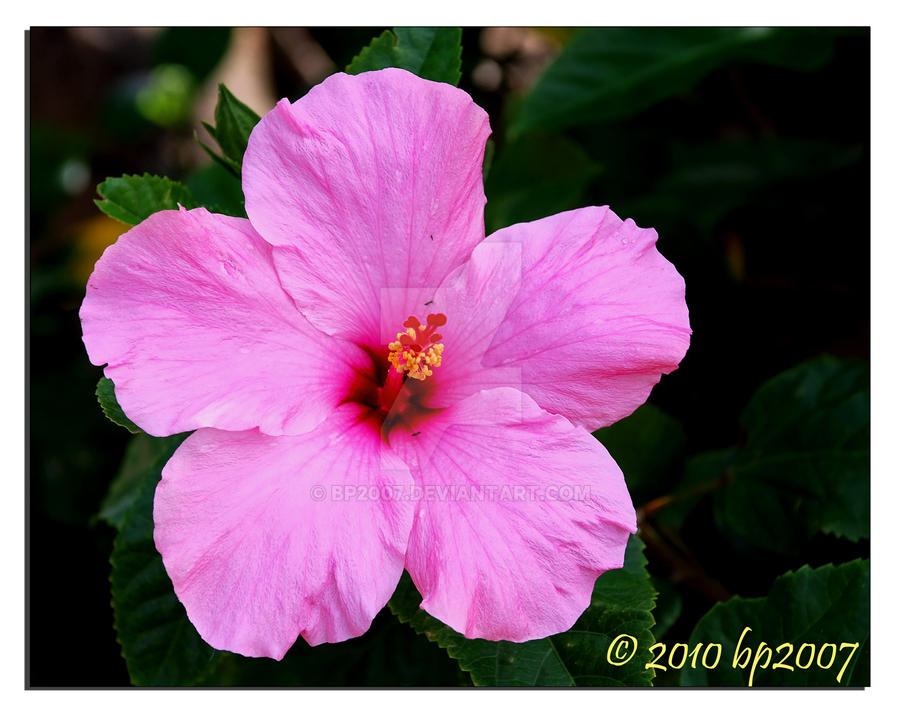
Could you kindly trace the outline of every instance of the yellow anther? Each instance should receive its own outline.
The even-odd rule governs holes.
[[[417,318],[409,317],[404,324],[405,330],[397,333],[397,340],[388,343],[389,352],[388,360],[397,372],[420,381],[434,374],[432,367],[441,366],[444,345],[439,342],[443,335],[435,333],[436,328],[447,323],[446,317],[441,314],[428,315],[427,324],[420,324]]]

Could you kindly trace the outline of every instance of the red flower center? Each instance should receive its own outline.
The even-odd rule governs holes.
[[[385,441],[393,428],[402,427],[417,436],[416,432],[436,409],[426,406],[435,384],[426,380],[442,362],[444,346],[440,341],[443,336],[435,330],[448,322],[445,314],[429,314],[424,325],[414,316],[408,317],[403,324],[404,330],[397,333],[397,339],[387,345],[387,351],[368,352],[372,355],[374,380],[366,379],[358,382],[347,400],[360,403],[372,409],[372,413]]]

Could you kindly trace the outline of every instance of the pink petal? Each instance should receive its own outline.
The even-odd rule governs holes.
[[[345,397],[349,380],[370,362],[360,349],[321,333],[305,320],[281,287],[272,262],[271,247],[256,234],[248,220],[196,211],[162,211],[134,227],[105,251],[87,285],[87,293],[80,313],[85,344],[92,364],[108,364],[104,373],[115,382],[117,398],[128,416],[151,435],[161,436],[207,426],[239,431],[256,427],[272,435],[301,433],[318,424]]]
[[[254,128],[244,159],[242,172],[247,212],[256,229],[276,248],[276,263],[284,285],[310,320],[327,333],[345,335],[358,343],[381,344],[380,304],[382,288],[408,288],[404,301],[389,318],[388,330],[398,331],[400,325],[454,267],[462,263],[484,235],[483,216],[484,196],[481,171],[485,142],[490,132],[488,117],[465,92],[444,84],[423,80],[404,70],[389,69],[353,76],[334,74],[293,104],[283,100]]]
[[[422,608],[469,638],[521,641],[547,636],[569,629],[589,604],[595,579],[601,572],[622,566],[628,534],[636,530],[635,513],[620,470],[600,443],[583,429],[540,409],[529,396],[508,387],[479,392],[441,413],[424,426],[418,436],[394,433],[390,442],[405,458],[422,490],[407,553],[406,566],[423,597]]]
[[[178,596],[201,636],[213,647],[252,656],[280,659],[300,634],[311,645],[340,641],[363,634],[392,594],[401,574],[413,510],[410,502],[390,497],[371,497],[387,488],[409,487],[410,475],[403,463],[382,445],[377,426],[366,420],[357,407],[345,406],[312,432],[299,436],[270,437],[253,431],[235,433],[203,428],[188,438],[165,467],[154,501],[155,541]],[[347,497],[347,486],[366,488],[367,497]]]
[[[499,386],[521,387],[521,370],[519,366],[488,368],[484,367],[484,357],[494,335],[506,318],[507,312],[520,287],[522,276],[522,245],[482,242],[473,251],[469,260],[452,273],[434,293],[427,311],[445,314],[447,322],[440,330],[444,347],[442,363],[427,380],[427,405],[432,408],[447,407],[478,391]]]
[[[491,243],[522,245],[522,284],[484,359],[484,367],[521,368],[521,388],[541,406],[591,430],[610,424],[626,416],[643,403],[662,375],[675,369],[688,348],[690,333],[683,278],[656,249],[656,231],[638,228],[632,220],[621,221],[610,209],[591,207],[563,213],[534,222],[515,225],[498,231],[486,240]]]

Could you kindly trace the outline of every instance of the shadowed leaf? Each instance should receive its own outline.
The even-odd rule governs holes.
[[[353,74],[393,67],[407,70],[425,79],[457,85],[461,76],[461,41],[462,33],[460,28],[439,27],[435,28],[397,28],[386,30],[367,45],[347,66],[346,73]]]
[[[126,416],[117,401],[115,394],[113,381],[105,377],[101,377],[96,388],[96,395],[103,411],[109,420],[116,424],[125,428],[135,435],[144,432]]]
[[[629,28],[584,28],[568,43],[525,98],[510,128],[513,133],[562,128],[627,117],[670,96],[689,90],[706,74],[730,61],[743,60],[807,70],[820,66],[832,55],[834,31],[826,29],[799,28],[633,27]]]
[[[590,605],[570,631],[546,638],[522,643],[494,642],[481,639],[467,639],[419,608],[421,598],[406,572],[389,605],[395,615],[447,651],[479,686],[646,686],[651,684],[652,672],[644,669],[653,640],[650,630],[654,622],[651,612],[656,594],[647,575],[642,541],[632,535],[627,546],[624,568],[603,573],[597,580]],[[621,634],[637,637],[637,652],[624,666],[614,666],[607,661],[607,652],[611,643]]]
[[[721,643],[723,651],[721,663],[710,670],[698,664],[696,668],[684,667],[682,674],[682,686],[748,686],[753,671],[753,687],[778,686],[869,686],[869,561],[857,560],[839,566],[828,565],[815,569],[806,566],[777,578],[768,596],[754,599],[733,598],[727,602],[717,604],[699,621],[690,638],[689,650],[698,644]],[[813,656],[822,658],[804,669],[811,648],[807,646],[801,656],[799,649],[805,644],[814,645]],[[772,650],[771,661],[764,669],[765,650],[760,647],[763,642]],[[834,661],[826,668],[822,668],[831,658],[831,645],[835,645]],[[746,633],[738,650],[737,644],[746,626],[753,630]],[[752,671],[752,663],[759,651],[757,670]],[[846,661],[848,662],[839,683],[837,678]],[[860,645],[855,652],[852,646],[841,647],[843,643]],[[779,662],[794,669],[773,666]],[[751,653],[747,656],[742,653],[748,647]],[[787,644],[779,652],[775,648]]]

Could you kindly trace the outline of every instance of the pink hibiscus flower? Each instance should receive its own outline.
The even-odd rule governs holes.
[[[686,353],[690,333],[682,278],[655,249],[656,233],[594,206],[484,234],[481,161],[490,128],[487,115],[462,91],[394,68],[355,76],[333,75],[292,105],[284,99],[260,121],[250,138],[242,169],[248,221],[198,210],[160,211],[126,233],[98,260],[80,313],[88,355],[114,381],[122,410],[149,434],[163,436],[196,429],[165,466],[154,504],[155,540],[177,595],[201,636],[214,648],[279,659],[300,635],[312,645],[360,636],[390,598],[405,567],[420,592],[425,610],[467,637],[524,641],[568,630],[589,604],[596,576],[622,565],[626,540],[636,529],[635,512],[619,468],[590,432],[630,414]]]

